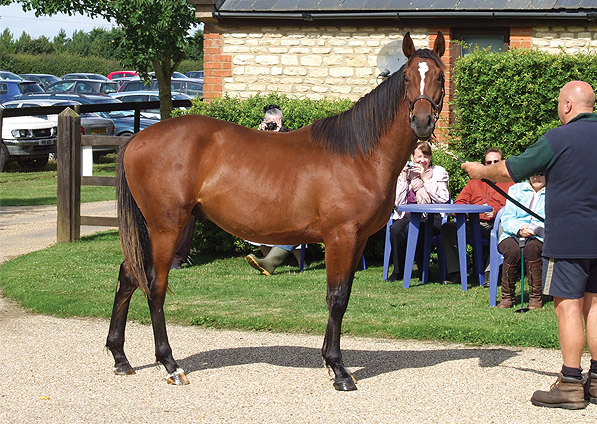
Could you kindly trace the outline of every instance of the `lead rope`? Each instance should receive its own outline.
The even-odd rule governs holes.
[[[493,182],[489,180],[483,178],[481,180],[495,190],[504,197],[509,200],[514,204],[541,222],[545,222],[545,218],[542,217],[522,204],[520,202],[513,198],[506,192],[499,187]],[[435,148],[441,151],[462,164],[466,161],[461,159],[453,153],[447,149],[436,146]]]

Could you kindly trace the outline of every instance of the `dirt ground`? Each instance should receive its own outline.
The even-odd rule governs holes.
[[[344,359],[359,381],[356,392],[337,392],[321,363],[320,349],[324,336],[211,330],[204,328],[169,326],[168,333],[175,356],[186,372],[191,384],[180,388],[165,383],[166,370],[155,365],[152,327],[128,323],[125,350],[137,374],[124,377],[112,374],[113,359],[104,349],[108,320],[71,318],[64,319],[27,313],[5,298],[0,299],[0,423],[285,423],[390,423],[401,422],[428,423],[597,423],[597,404],[578,411],[533,407],[529,400],[535,389],[547,390],[555,380],[562,361],[557,350],[492,346],[481,347],[439,343],[342,337]],[[56,240],[55,207],[12,208],[0,207],[0,241],[2,261],[51,245]],[[110,216],[114,211],[114,203],[84,206]],[[83,234],[106,228],[84,228]],[[86,210],[85,215],[97,214]]]

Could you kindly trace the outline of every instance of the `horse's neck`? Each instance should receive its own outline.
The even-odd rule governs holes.
[[[374,152],[380,156],[376,159],[382,163],[380,167],[385,176],[390,180],[391,184],[395,184],[398,176],[414,149],[418,140],[416,136],[410,127],[408,120],[408,112],[405,105],[398,112],[394,120],[389,127],[385,135],[380,138],[378,149]]]

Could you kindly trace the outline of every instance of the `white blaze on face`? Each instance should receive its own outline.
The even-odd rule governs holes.
[[[425,75],[429,68],[426,62],[420,62],[418,68],[421,77],[420,88],[420,94],[422,95],[424,94],[425,80]]]

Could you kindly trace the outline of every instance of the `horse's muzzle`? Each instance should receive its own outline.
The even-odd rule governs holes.
[[[427,113],[421,113],[417,114],[412,114],[410,117],[410,126],[419,140],[426,140],[430,139],[433,134],[435,127],[435,121],[434,115]]]
[[[444,89],[442,85],[442,91],[440,99],[437,104],[433,99],[426,95],[422,94],[414,98],[412,102],[408,100],[408,94],[406,97],[409,109],[409,120],[411,128],[420,140],[427,140],[431,138],[435,128],[435,124],[439,118],[439,115],[443,107]],[[416,112],[415,109],[415,104],[422,100],[428,102],[430,109],[429,111],[421,110],[420,106]]]

